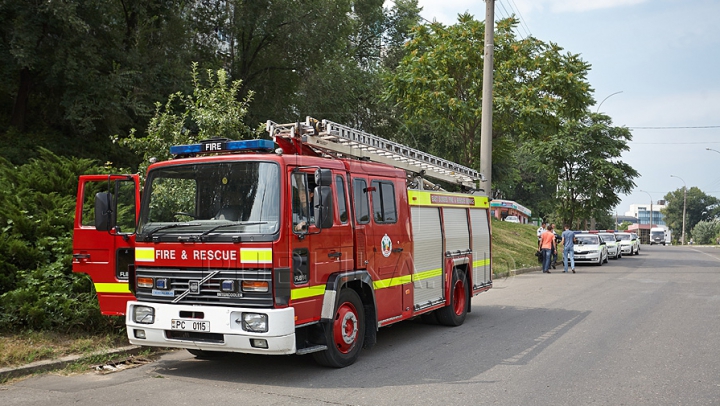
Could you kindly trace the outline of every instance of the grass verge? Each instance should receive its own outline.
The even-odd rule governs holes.
[[[500,277],[507,276],[510,271],[519,269],[539,266],[535,253],[537,249],[536,225],[524,224],[505,222],[493,219],[492,224],[492,269],[495,276]]]
[[[98,351],[130,345],[124,330],[116,333],[101,335],[77,334],[66,334],[51,332],[28,331],[17,334],[0,334],[0,367],[12,367],[29,364],[36,361],[60,358],[67,355],[78,354],[88,354]]]

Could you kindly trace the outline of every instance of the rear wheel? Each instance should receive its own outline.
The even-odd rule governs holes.
[[[458,326],[463,324],[467,314],[467,306],[469,298],[467,279],[463,271],[456,268],[453,271],[452,283],[450,291],[450,303],[449,305],[435,311],[438,322],[443,325],[450,326]]]
[[[365,325],[363,305],[357,293],[351,289],[343,289],[340,293],[334,319],[329,323],[325,325],[325,339],[328,348],[321,352],[313,353],[315,361],[324,366],[339,368],[349,366],[357,360],[364,341]]]

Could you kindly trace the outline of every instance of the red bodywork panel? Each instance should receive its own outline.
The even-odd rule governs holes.
[[[118,265],[123,266],[132,264],[134,256],[134,246],[135,238],[133,234],[122,236],[108,232],[99,231],[95,228],[93,211],[88,209],[94,207],[94,191],[108,191],[108,186],[96,184],[120,181],[130,181],[135,183],[135,219],[139,212],[139,177],[135,175],[83,175],[79,180],[74,226],[73,245],[73,261],[72,266],[73,272],[88,274],[92,280],[97,294],[101,312],[105,315],[124,315],[127,301],[136,299],[128,289],[127,278],[127,268],[118,270]]]

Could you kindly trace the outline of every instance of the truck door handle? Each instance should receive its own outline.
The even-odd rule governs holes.
[[[330,252],[329,254],[328,252],[328,257],[333,258],[340,258],[342,256],[342,252]]]
[[[90,258],[90,254],[73,254],[72,257],[77,260],[84,259],[88,259]]]
[[[391,251],[393,252],[397,252],[398,253],[403,252],[403,248],[395,248]]]

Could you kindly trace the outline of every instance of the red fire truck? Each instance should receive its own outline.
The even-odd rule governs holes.
[[[93,280],[103,314],[125,315],[129,341],[136,345],[184,348],[200,358],[226,352],[265,354],[313,354],[319,364],[340,368],[354,363],[361,349],[374,346],[378,328],[419,316],[453,327],[462,324],[471,308],[470,298],[492,287],[489,199],[475,190],[482,175],[469,168],[337,123],[309,118],[304,123],[266,124],[272,140],[210,140],[171,148],[174,159],[150,165],[141,198],[138,175],[83,175],[79,182],[73,248],[73,271],[87,273]],[[427,180],[428,176],[454,184],[468,193],[449,193]]]

